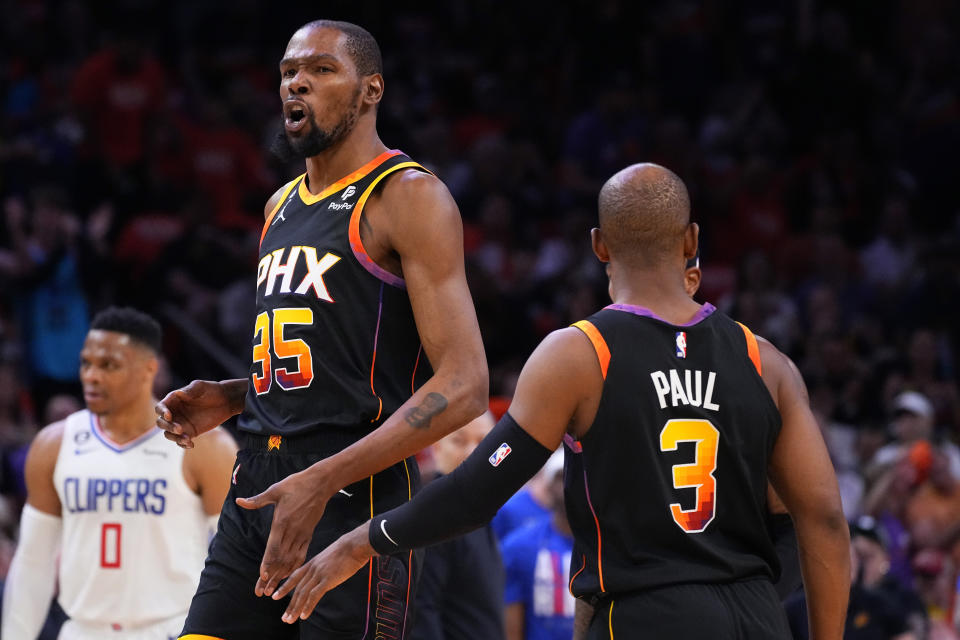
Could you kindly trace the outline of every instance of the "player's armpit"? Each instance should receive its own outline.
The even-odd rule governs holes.
[[[798,371],[792,362],[768,343],[760,343],[765,379],[769,376],[775,381],[775,398],[782,417],[782,427],[772,453],[769,469],[770,480],[793,518],[796,528],[802,572],[809,610],[811,639],[842,638],[850,585],[849,533],[842,509],[836,477],[818,425],[810,409],[806,388]]]

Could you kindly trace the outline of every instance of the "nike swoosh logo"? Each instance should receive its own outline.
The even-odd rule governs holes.
[[[385,526],[386,518],[380,522],[380,526],[381,530],[386,538],[397,547],[401,546],[387,533]]]
[[[75,455],[82,455],[94,452],[97,449],[75,449]]]
[[[343,494],[348,497],[353,497],[353,494],[349,493],[342,489],[338,491],[340,492],[339,493]]]

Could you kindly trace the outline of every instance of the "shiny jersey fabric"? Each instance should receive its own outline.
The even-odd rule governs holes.
[[[401,153],[389,150],[314,196],[308,191],[306,173],[288,184],[267,220],[261,239],[257,277],[257,314],[253,335],[253,356],[245,408],[239,423],[240,429],[260,434],[293,435],[328,429],[362,435],[384,422],[432,372],[422,350],[404,280],[380,268],[367,254],[360,238],[361,215],[369,197],[384,184],[384,179],[406,169],[427,171]]]
[[[565,503],[576,541],[571,568],[571,592],[594,600],[680,583],[719,583],[778,574],[779,568],[765,523],[768,460],[781,424],[779,413],[759,373],[759,350],[750,331],[706,304],[687,326],[673,326],[642,307],[615,304],[576,324],[593,343],[604,374],[603,392],[594,423],[580,442],[566,437]]]

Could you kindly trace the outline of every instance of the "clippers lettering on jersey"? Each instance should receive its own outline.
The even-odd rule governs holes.
[[[511,447],[506,443],[502,443],[494,453],[488,459],[489,463],[494,467],[498,467],[503,461],[512,451]]]
[[[687,337],[686,332],[676,332],[675,342],[676,344],[676,357],[686,359],[687,349]]]
[[[293,293],[297,295],[305,295],[312,289],[317,298],[330,302],[334,302],[324,282],[324,276],[341,258],[329,252],[325,253],[322,258],[318,259],[316,247],[306,246],[295,246],[288,248],[280,248],[264,256],[258,264],[257,277],[257,288],[265,284],[264,297],[277,293],[284,294],[291,293],[294,275],[300,265],[305,265],[306,271]],[[279,289],[276,288],[279,279]],[[302,268],[298,270],[302,273]]]
[[[703,372],[696,370],[684,370],[682,381],[679,372],[675,369],[670,369],[668,373],[661,371],[655,371],[650,374],[661,408],[666,410],[669,396],[669,402],[672,407],[688,405],[715,411],[720,409],[719,405],[713,401],[716,378],[716,372],[708,372],[705,393],[702,386]]]
[[[141,513],[151,515],[161,515],[165,512],[167,483],[166,479],[133,478],[88,478],[68,477],[63,480],[64,508],[71,513],[95,512],[102,513],[114,512]]]

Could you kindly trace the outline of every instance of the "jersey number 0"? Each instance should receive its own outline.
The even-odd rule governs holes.
[[[714,475],[717,465],[717,457],[719,438],[719,432],[709,420],[701,419],[674,419],[668,421],[660,433],[660,450],[664,452],[676,451],[680,442],[695,442],[695,461],[691,464],[677,464],[672,467],[673,486],[677,489],[688,488],[696,488],[696,506],[691,509],[685,509],[678,503],[669,504],[674,521],[681,529],[688,533],[702,533],[715,517],[716,507],[716,479]]]
[[[262,312],[256,318],[254,337],[256,342],[253,348],[253,361],[261,365],[262,374],[252,373],[252,383],[258,395],[268,393],[275,378],[282,389],[289,390],[309,387],[313,379],[311,348],[301,339],[285,339],[284,328],[288,325],[311,325],[313,321],[313,311],[309,308],[278,308],[273,310],[272,332],[269,312]],[[277,358],[296,358],[296,368],[282,367],[272,368],[271,352]]]

